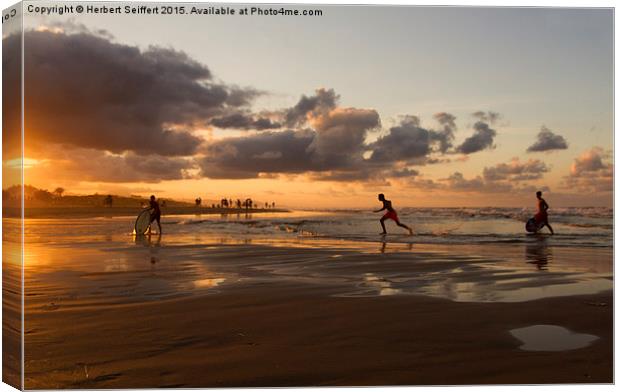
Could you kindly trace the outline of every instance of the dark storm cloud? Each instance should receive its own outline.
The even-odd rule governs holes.
[[[309,151],[309,147],[316,137],[316,132],[309,130],[296,131],[289,130],[280,132],[273,132],[269,131],[245,137],[227,138],[210,143],[205,148],[205,157],[199,160],[202,176],[212,178],[256,178],[259,173],[299,173],[316,170],[312,155]]]
[[[302,124],[306,121],[308,114],[318,114],[322,112],[327,112],[335,108],[336,108],[339,97],[333,89],[326,89],[322,88],[315,91],[315,95],[309,96],[303,95],[295,106],[286,110],[284,116],[286,126],[293,127]]]
[[[136,180],[147,178],[151,179],[164,180],[180,179],[188,177],[186,170],[193,168],[194,164],[191,159],[171,157],[167,157],[156,155],[149,155],[145,156],[129,153],[124,159],[127,166],[135,170],[138,175]]]
[[[446,113],[439,113],[440,123],[444,121],[445,130],[437,131],[421,127],[419,118],[415,116],[405,116],[398,126],[392,127],[387,135],[381,137],[375,142],[369,145],[372,151],[370,159],[373,162],[380,162],[384,163],[402,161],[406,161],[424,164],[432,161],[429,155],[434,152],[438,152],[445,153],[450,146],[453,138],[454,122],[453,124],[454,117]]]
[[[430,131],[420,127],[420,123],[418,118],[414,116],[406,116],[398,126],[392,127],[387,135],[381,137],[375,142],[370,145],[372,150],[371,161],[384,163],[409,160],[426,157],[431,151],[431,146],[432,140]]]
[[[247,87],[243,88],[236,86],[230,86],[227,88],[228,94],[226,101],[226,104],[232,107],[243,107],[251,105],[255,98],[265,94],[265,92],[252,88]]]
[[[498,134],[494,129],[490,128],[488,124],[482,121],[478,121],[473,126],[475,130],[474,134],[468,138],[457,148],[457,152],[465,154],[469,154],[484,150],[493,148],[494,137]]]
[[[211,125],[224,129],[253,130],[257,130],[276,129],[281,127],[281,124],[277,122],[273,122],[271,119],[259,117],[257,118],[250,114],[239,113],[235,113],[230,115],[215,118],[211,120]]]
[[[244,137],[222,139],[208,144],[205,148],[205,157],[200,160],[201,175],[211,178],[254,178],[263,173],[292,173],[317,172],[314,176],[321,177],[320,171],[334,179],[363,178],[370,176],[366,171],[371,169],[363,167],[364,142],[367,132],[379,125],[379,117],[377,112],[373,110],[349,108],[337,108],[327,112],[314,113],[309,120],[315,129],[291,130],[279,132],[269,131]]]
[[[25,53],[25,89],[27,120],[30,136],[42,142],[55,143],[115,152],[132,151],[139,154],[188,155],[195,153],[202,139],[191,134],[192,128],[236,107],[246,105],[259,93],[250,89],[246,90],[214,82],[210,70],[183,52],[152,46],[145,50],[132,46],[114,43],[106,38],[86,33],[69,34],[44,31],[27,31]],[[19,36],[9,36],[2,41],[5,48],[20,45]]]
[[[544,126],[543,125],[540,131],[537,136],[537,141],[529,147],[528,146],[527,152],[540,152],[553,150],[566,149],[568,148],[568,144],[564,137],[560,135],[554,134],[551,130]]]
[[[313,179],[338,181],[377,180],[383,178],[414,177],[420,173],[413,169],[398,170],[395,165],[400,161],[414,166],[442,162],[441,156],[450,148],[456,127],[454,115],[443,112],[438,113],[433,117],[444,127],[438,131],[421,127],[419,117],[405,115],[398,126],[390,128],[389,133],[369,144],[365,141],[369,131],[381,126],[378,112],[370,109],[344,108],[337,106],[337,95],[331,90],[320,89],[314,96],[302,98],[294,107],[283,112],[290,113],[304,113],[295,121],[309,127],[302,131],[271,132],[239,138],[230,138],[212,142],[205,150],[205,158],[201,160],[202,176],[217,178],[253,178],[266,173],[309,173]],[[482,138],[489,132],[494,136],[494,130],[489,130],[485,123],[476,123],[477,133],[465,143],[464,151],[476,151],[474,147],[467,149],[477,138]],[[245,117],[229,118],[236,127],[244,127],[251,121]],[[284,140],[293,145],[294,155],[287,151]]]
[[[437,136],[440,144],[438,149],[444,154],[448,149],[452,147],[452,142],[454,138],[454,134],[456,130],[456,122],[455,124],[456,117],[453,115],[445,112],[435,113],[434,118],[443,126],[442,130],[437,132]]]
[[[373,129],[377,128],[380,124],[379,114],[374,110],[370,109],[344,108],[337,108],[327,112],[318,114],[310,119],[310,123],[315,128],[317,135],[310,148],[317,156],[317,158],[330,160],[336,157],[358,159],[365,150],[365,139],[368,132]]]

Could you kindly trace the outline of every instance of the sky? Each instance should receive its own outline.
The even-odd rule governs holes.
[[[534,192],[541,189],[552,206],[611,206],[613,185],[613,13],[608,9],[329,6],[287,7],[323,10],[323,16],[215,16],[91,15],[39,16],[28,14],[25,18],[25,183],[50,190],[60,186],[72,194],[101,193],[156,195],[164,198],[187,199],[252,198],[292,207],[317,208],[357,208],[375,206],[377,193],[384,193],[398,206],[528,206],[534,204]],[[20,41],[3,31],[3,52]]]

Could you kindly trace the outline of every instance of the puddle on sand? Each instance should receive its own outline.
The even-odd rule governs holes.
[[[589,346],[593,342],[599,338],[593,335],[576,333],[569,330],[563,327],[552,325],[536,325],[528,327],[510,330],[511,334],[524,343],[519,348],[525,351],[565,351],[577,349]]]

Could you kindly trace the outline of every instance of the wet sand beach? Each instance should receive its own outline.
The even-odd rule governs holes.
[[[26,262],[26,388],[79,388],[359,385],[396,385],[518,383],[607,383],[612,381],[612,319],[611,258],[604,252],[589,253],[568,249],[546,266],[529,263],[523,249],[512,245],[503,257],[490,257],[499,248],[455,247],[447,251],[433,246],[358,244],[324,241],[274,244],[270,239],[239,240],[208,238],[189,245],[186,238],[126,240],[112,237],[104,249],[95,249],[91,243],[30,246]],[[568,329],[570,333],[595,335],[598,339],[586,347],[565,351],[524,351],[510,330],[538,325],[553,325]]]
[[[481,384],[612,383],[612,319],[610,294],[556,298],[511,304],[487,303],[459,303],[423,296],[346,298],[329,296],[333,291],[305,285],[278,283],[200,297],[136,305],[30,313],[27,319],[26,386],[30,388],[226,387],[252,387],[267,386]],[[562,325],[574,331],[596,334],[600,339],[590,347],[563,352],[530,352],[519,350],[520,342],[509,334],[510,329],[537,324]]]
[[[546,236],[523,243],[485,245],[402,243],[397,235],[373,242],[290,235],[262,235],[249,231],[234,234],[202,232],[197,225],[175,225],[170,217],[163,236],[137,237],[118,232],[130,222],[123,218],[103,220],[27,220],[25,228],[25,387],[29,389],[69,388],[310,386],[595,383],[612,383],[613,304],[612,249],[557,246]]]

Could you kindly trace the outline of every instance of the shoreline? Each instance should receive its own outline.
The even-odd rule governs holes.
[[[108,236],[92,233],[78,235],[87,222],[50,242],[43,234],[50,228],[46,221],[39,221],[28,230],[25,265],[25,383],[26,389],[188,387],[269,387],[587,383],[613,383],[613,286],[613,262],[610,250],[571,248],[539,253],[525,245],[387,245],[331,240],[312,241],[220,235],[169,234],[163,237],[134,237],[118,234]],[[596,336],[589,346],[561,351],[525,351],[511,330],[548,325],[569,330],[568,336]]]
[[[133,217],[137,216],[141,209],[137,207],[26,207],[24,210],[24,218],[32,219],[43,218],[85,218],[108,217]],[[171,215],[212,215],[235,214],[276,213],[286,213],[291,211],[286,209],[276,208],[271,209],[259,208],[248,209],[199,207],[191,206],[186,207],[182,206],[173,206],[169,207],[162,207],[162,216]],[[21,218],[21,209],[17,207],[3,207],[2,212],[4,218]]]

